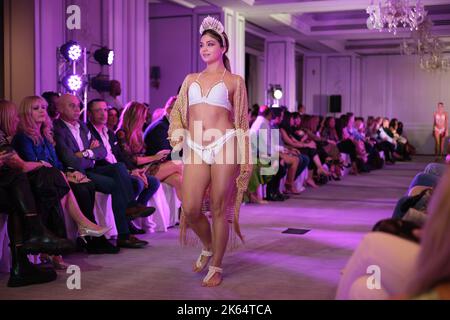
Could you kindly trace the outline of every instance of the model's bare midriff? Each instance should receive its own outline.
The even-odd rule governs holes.
[[[227,129],[234,129],[231,112],[224,108],[203,103],[189,106],[188,116],[189,126],[189,132],[192,140],[201,145],[207,145],[213,142],[225,134]],[[208,129],[217,129],[221,132],[220,136],[205,137],[204,134]],[[199,133],[194,134],[194,122],[201,122],[201,126],[202,131],[200,135]],[[200,127],[197,123],[196,131]]]

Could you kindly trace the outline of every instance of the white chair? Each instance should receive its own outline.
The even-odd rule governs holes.
[[[151,233],[156,232],[167,232],[168,228],[175,226],[178,221],[179,223],[178,215],[178,211],[181,205],[181,203],[177,196],[174,188],[165,183],[161,183],[160,187],[147,204],[156,208],[155,212],[152,216],[145,218],[138,218],[132,221],[136,227]]]
[[[308,170],[306,167],[302,172],[297,178],[294,182],[296,189],[302,192],[305,190],[304,184],[308,177]],[[281,180],[279,189],[280,193],[283,193],[284,188],[287,177],[287,175],[285,175]]]
[[[96,192],[95,197],[94,212],[94,216],[98,225],[103,226],[110,226],[113,228],[104,236],[108,239],[117,235],[117,231],[113,214],[111,201],[111,195],[98,192]],[[78,230],[76,224],[70,216],[69,213],[64,210],[64,218],[67,236],[68,239],[75,241],[78,236]]]
[[[104,235],[109,239],[113,237],[117,236],[118,232],[116,227],[115,220],[112,208],[112,199],[111,195],[98,192],[96,192],[95,199],[94,214],[97,224],[103,227],[110,226],[112,227],[110,231]]]

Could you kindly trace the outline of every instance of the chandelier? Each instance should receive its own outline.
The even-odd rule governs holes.
[[[408,41],[404,39],[401,48],[401,54],[406,55],[418,55],[420,58],[420,67],[425,70],[430,71],[446,71],[450,70],[450,59],[443,56],[443,53],[445,49],[445,45],[441,39],[432,35],[431,30],[433,24],[430,18],[428,17],[418,26],[417,30],[412,30],[411,37]]]
[[[398,27],[408,28],[411,30],[417,30],[419,24],[423,22],[427,13],[424,8],[420,0],[413,1],[407,0],[377,0],[377,4],[374,4],[374,0],[373,0],[366,10],[369,15],[367,22],[367,27],[371,30],[376,29],[380,31],[386,30],[393,33],[395,36]]]

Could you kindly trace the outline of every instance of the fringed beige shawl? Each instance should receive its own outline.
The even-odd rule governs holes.
[[[240,159],[240,169],[232,195],[228,200],[226,206],[226,215],[228,220],[233,226],[228,247],[233,248],[238,245],[235,235],[237,235],[243,243],[244,240],[240,230],[239,221],[239,213],[243,195],[247,188],[252,169],[251,166],[250,156],[248,111],[248,102],[244,79],[239,76],[235,76],[237,81],[233,98],[233,120],[234,126],[237,131],[238,147]],[[179,138],[181,130],[188,130],[188,77],[186,77],[181,88],[175,104],[170,115],[170,125],[168,133],[171,145],[175,149],[180,149]],[[187,234],[188,228],[183,212],[182,211],[180,225],[180,240],[183,245],[192,244],[196,242]],[[203,200],[202,213],[205,214],[209,209],[209,195],[207,191]]]

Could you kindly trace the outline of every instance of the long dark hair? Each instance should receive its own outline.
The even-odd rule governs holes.
[[[218,41],[221,47],[225,47],[225,51],[222,57],[225,68],[231,73],[231,68],[230,61],[226,54],[228,52],[229,48],[229,41],[227,36],[225,32],[223,32],[221,38],[221,35],[215,31],[211,29],[207,29],[202,33],[202,37],[207,34],[209,35]],[[226,41],[225,42],[224,44],[222,38]]]
[[[292,128],[290,122],[292,117],[293,117],[291,113],[287,111],[283,113],[285,114],[284,115],[283,118],[280,124],[280,128],[284,129],[288,134],[290,134],[292,130]]]

